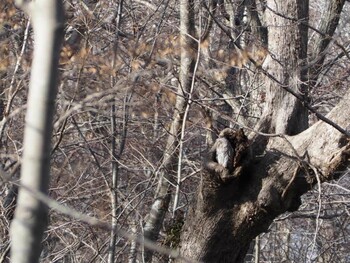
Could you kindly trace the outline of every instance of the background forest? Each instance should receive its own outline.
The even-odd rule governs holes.
[[[51,158],[51,176],[49,196],[62,205],[112,224],[130,233],[142,236],[152,222],[150,211],[155,204],[165,179],[170,186],[171,200],[159,225],[158,245],[176,249],[178,247],[181,229],[201,178],[200,174],[202,159],[222,129],[242,127],[251,131],[259,121],[267,102],[266,77],[260,70],[267,55],[273,56],[268,49],[264,13],[269,7],[264,0],[238,0],[196,1],[193,6],[196,30],[201,35],[195,40],[198,45],[190,89],[185,97],[181,92],[179,75],[180,67],[180,18],[178,1],[162,0],[85,0],[81,1],[69,0],[64,2],[66,14],[65,32],[59,66],[60,78],[55,110]],[[297,211],[285,213],[276,218],[266,233],[261,233],[251,245],[244,262],[350,262],[350,210],[350,171],[347,167],[335,180],[319,184],[302,196],[302,204]],[[0,166],[16,181],[20,175],[27,96],[34,41],[33,32],[29,18],[9,0],[1,0],[0,7]],[[110,262],[111,232],[63,214],[51,208],[49,215],[49,225],[44,237],[41,262]],[[325,115],[343,98],[350,85],[350,30],[349,3],[345,2],[340,15],[339,24],[333,35],[329,35],[329,44],[321,54],[323,62],[308,94],[308,104],[318,112]],[[9,229],[16,203],[17,185],[3,182],[0,191],[0,262],[9,262]],[[310,1],[308,51],[312,55],[316,51],[320,33],[331,1]],[[115,262],[143,262],[146,253],[142,244],[117,234],[114,247]],[[176,111],[179,107],[179,97],[183,98],[185,112],[180,127],[179,141],[174,149],[168,148]],[[153,262],[173,262],[169,255],[154,253]],[[319,120],[311,111],[308,120],[310,126]],[[162,176],[165,165],[172,171],[169,176]],[[175,157],[170,166],[166,163],[168,154]]]

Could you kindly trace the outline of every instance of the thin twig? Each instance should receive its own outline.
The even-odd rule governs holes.
[[[7,256],[10,251],[11,244],[9,241],[9,243],[6,247],[0,258],[0,263],[5,263]]]

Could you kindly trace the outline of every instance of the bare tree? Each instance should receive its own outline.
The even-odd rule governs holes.
[[[154,203],[152,205],[151,210],[146,220],[144,230],[146,238],[153,241],[157,240],[166,212],[168,209],[171,198],[171,185],[169,182],[174,181],[171,177],[175,170],[176,157],[178,153],[180,132],[184,119],[185,110],[189,102],[188,98],[191,89],[197,49],[194,39],[195,34],[194,13],[194,1],[190,0],[180,1],[180,34],[181,58],[179,76],[178,96],[176,98],[176,104],[174,110],[174,116],[166,146],[164,153],[162,166],[160,172],[159,189],[156,194]],[[153,251],[146,251],[145,258],[146,262],[151,262]]]
[[[297,210],[301,203],[300,196],[314,185],[333,178],[342,171],[348,162],[349,146],[347,140],[349,133],[345,130],[349,125],[347,100],[349,99],[350,93],[327,115],[326,119],[337,124],[332,126],[320,121],[308,128],[308,93],[306,63],[308,31],[308,1],[266,1],[266,24],[271,26],[268,30],[268,49],[270,53],[264,63],[262,70],[266,77],[267,101],[263,115],[251,137],[250,148],[252,155],[243,159],[247,163],[242,167],[234,164],[234,171],[229,182],[221,180],[228,177],[226,172],[224,177],[220,169],[212,169],[213,165],[205,166],[197,196],[189,211],[183,231],[180,251],[185,256],[203,262],[243,262],[251,241],[259,234],[267,230],[273,219],[284,212]],[[334,16],[338,16],[344,1],[338,1],[340,8],[332,9]],[[235,153],[242,143],[235,141],[231,145]],[[219,166],[219,160],[211,157],[204,163],[216,161]],[[261,133],[261,131],[275,134],[273,136]]]
[[[319,183],[342,174],[342,161],[346,165],[346,154],[342,155],[348,131],[346,103],[337,105],[347,94],[349,83],[349,1],[277,1],[235,0],[184,1],[130,0],[116,1],[98,0],[64,1],[66,17],[65,32],[59,67],[61,74],[55,108],[49,197],[42,197],[50,206],[48,227],[43,239],[40,260],[44,262],[136,262],[146,260],[156,262],[171,262],[182,253],[191,262],[241,261],[247,248],[250,255],[245,260],[296,261],[341,261],[349,256],[346,240],[350,228],[347,214],[349,199],[349,181],[346,174],[332,183]],[[24,115],[27,103],[27,86],[35,41],[28,17],[15,7],[12,0],[2,0],[0,6],[0,166],[14,181],[18,176],[23,146]],[[9,262],[9,227],[16,201],[16,186],[5,181],[0,194],[0,261]],[[127,235],[124,230],[157,242],[158,246],[143,239]],[[253,238],[268,228],[268,232],[260,234],[254,250]],[[22,1],[31,5],[37,2]],[[339,148],[339,156],[333,153]]]

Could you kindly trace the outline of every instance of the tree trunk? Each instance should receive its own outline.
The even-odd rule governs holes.
[[[124,150],[127,132],[128,107],[124,105],[124,114],[122,133],[120,140],[120,146],[119,151],[117,154],[116,145],[117,128],[116,121],[116,114],[115,99],[112,99],[111,114],[111,154],[112,158],[111,163],[112,179],[110,192],[111,198],[111,213],[112,217],[111,222],[112,226],[108,255],[108,263],[115,263],[115,257],[117,237],[117,233],[116,229],[118,225],[117,215],[118,209],[118,189],[119,167],[118,159],[120,158]],[[116,16],[116,29],[114,43],[114,52],[112,60],[113,70],[115,66],[116,55],[117,51],[118,31],[120,27],[121,23],[122,14],[123,6],[123,0],[121,0],[118,5]],[[111,84],[112,88],[115,84],[115,80],[111,75]]]
[[[301,102],[286,91],[280,85],[290,88],[307,99],[306,72],[303,67],[307,54],[307,31],[308,1],[292,0],[267,0],[268,45],[270,54],[263,66],[276,80],[266,78],[267,106],[261,121],[257,126],[258,131],[278,133],[272,136],[254,135],[249,143],[239,141],[222,132],[219,139],[226,138],[231,144],[234,154],[240,162],[233,161],[233,169],[223,166],[218,158],[219,145],[218,140],[210,151],[201,174],[201,181],[195,200],[190,206],[182,234],[180,246],[181,256],[201,262],[243,262],[251,241],[259,234],[266,231],[275,218],[284,212],[297,210],[301,203],[300,197],[315,184],[336,178],[349,162],[350,147],[348,137],[321,120],[308,129],[308,113]],[[348,101],[350,97],[350,93],[326,116],[331,120],[347,130],[350,126]],[[249,154],[239,156],[239,152],[246,147]]]
[[[309,70],[309,83],[312,88],[316,84],[319,74],[323,70],[323,66],[326,55],[325,52],[330,43],[332,38],[327,36],[333,36],[334,33],[338,25],[340,17],[341,12],[345,3],[345,0],[341,0],[337,1],[327,1],[326,6],[325,12],[321,15],[326,19],[322,19],[319,29],[320,34],[316,35],[316,39],[314,42],[315,47],[312,49],[311,60],[311,66]]]
[[[162,166],[159,172],[160,179],[157,192],[149,214],[146,220],[144,228],[144,237],[149,240],[156,241],[171,199],[171,190],[169,181],[173,181],[170,174],[174,174],[176,161],[176,153],[178,152],[179,140],[179,135],[183,120],[183,116],[188,102],[187,99],[192,84],[192,80],[197,50],[193,37],[195,36],[194,17],[194,0],[180,0],[180,26],[181,48],[181,63],[179,75],[179,82],[178,92],[173,119],[163,158]],[[145,261],[151,263],[153,251],[149,250],[145,250]]]
[[[305,130],[308,126],[308,114],[307,110],[298,99],[281,88],[281,85],[285,85],[302,96],[307,100],[307,86],[304,84],[307,77],[307,71],[301,67],[305,65],[307,54],[308,30],[307,24],[308,20],[308,0],[293,0],[283,1],[267,0],[267,6],[269,7],[265,12],[267,25],[273,25],[268,27],[268,46],[269,54],[264,63],[263,67],[279,81],[278,83],[267,76],[265,80],[267,108],[266,107],[257,130],[264,132],[293,135]]]
[[[21,180],[21,184],[29,188],[33,191],[38,191],[46,194],[48,191],[50,168],[50,145],[52,133],[52,120],[55,106],[53,101],[55,100],[58,75],[58,65],[61,42],[63,35],[63,19],[64,15],[62,1],[48,0],[39,0],[35,1],[17,1],[17,4],[23,8],[31,18],[34,31],[34,35],[35,43],[27,110],[24,140],[24,149],[22,161]],[[13,263],[38,262],[40,257],[42,236],[47,226],[47,208],[27,191],[20,187],[17,206],[11,228],[11,258]]]
[[[345,168],[349,159],[350,148],[346,136],[327,124],[320,121],[307,130],[295,136],[279,136],[253,143],[252,148],[253,156],[241,171],[240,175],[228,183],[221,182],[211,171],[203,170],[201,183],[197,194],[195,203],[191,204],[183,230],[180,251],[183,256],[203,262],[243,262],[247,250],[252,239],[268,229],[274,218],[287,211],[295,211],[300,206],[300,196],[320,180],[320,182],[334,178],[338,172]],[[327,117],[333,120],[343,127],[348,127],[350,110],[347,103],[350,98],[350,92],[345,98]],[[264,144],[265,149],[263,157],[260,152],[254,143]]]

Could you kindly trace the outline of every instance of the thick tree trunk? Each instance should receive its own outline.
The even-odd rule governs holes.
[[[338,175],[349,162],[350,148],[348,137],[324,122],[319,121],[308,129],[308,113],[300,101],[284,90],[281,85],[289,88],[307,98],[306,73],[304,65],[307,55],[307,33],[308,1],[294,0],[267,0],[268,45],[270,53],[263,66],[276,80],[266,78],[267,106],[261,121],[256,128],[260,131],[277,134],[274,136],[254,135],[249,143],[250,155],[244,155],[239,166],[235,164],[231,170],[219,161],[219,144],[217,140],[211,151],[202,171],[199,189],[194,201],[191,205],[183,228],[179,252],[185,257],[201,262],[243,262],[251,241],[259,234],[265,231],[277,216],[287,211],[294,211],[299,208],[301,195],[317,183],[332,179]],[[350,122],[349,94],[326,116],[344,129],[349,129]],[[236,153],[246,146],[222,133],[220,139],[226,138],[232,145],[230,152]]]
[[[55,106],[54,105],[58,76],[58,66],[60,47],[63,36],[63,5],[61,1],[49,0],[39,0],[35,1],[17,1],[20,6],[28,13],[31,18],[34,31],[34,35],[35,43],[28,100],[24,141],[23,145],[24,149],[22,161],[21,179],[21,183],[33,191],[37,191],[46,194],[48,191],[50,168],[50,150],[52,131],[52,120]],[[42,236],[47,224],[47,208],[27,191],[20,187],[17,206],[11,228],[11,262],[15,263],[38,262],[41,251],[41,245]]]
[[[350,148],[346,136],[327,124],[320,121],[307,130],[295,136],[282,136],[254,142],[251,147],[255,157],[250,159],[238,177],[227,183],[222,182],[210,171],[203,169],[201,184],[198,191],[195,203],[191,205],[183,230],[180,251],[183,256],[203,262],[243,262],[246,253],[253,238],[267,229],[275,217],[287,211],[294,211],[300,206],[300,196],[320,180],[320,182],[334,178],[349,162]],[[343,101],[327,116],[343,127],[350,127],[350,110],[347,103],[350,98],[350,92]],[[255,147],[255,143],[262,144],[265,148],[264,155],[260,157],[259,147]]]
[[[265,79],[267,107],[266,107],[258,129],[263,132],[288,134],[293,135],[305,130],[308,126],[308,114],[307,110],[298,99],[281,88],[281,84],[287,86],[307,99],[307,88],[305,85],[307,75],[307,71],[301,67],[305,65],[307,54],[308,30],[307,24],[308,20],[308,0],[290,0],[286,1],[282,0],[267,0],[268,9],[266,11],[266,23],[268,26],[268,46],[269,54],[264,63],[263,67],[279,81],[279,83],[267,77]]]

